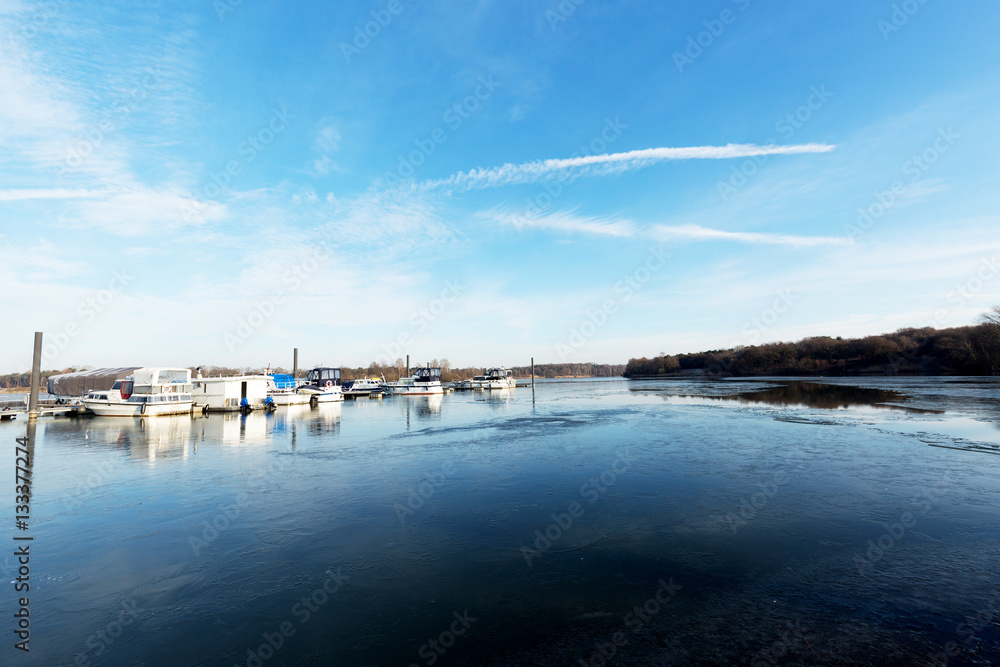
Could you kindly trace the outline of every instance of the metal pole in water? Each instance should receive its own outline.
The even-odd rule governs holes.
[[[531,361],[531,384],[533,391],[535,382],[534,381],[535,377],[534,364],[534,359],[532,356]]]
[[[34,345],[32,370],[30,382],[30,391],[28,420],[33,420],[37,418],[38,414],[38,400],[40,379],[42,344],[43,332],[35,332],[34,337]]]
[[[298,366],[298,348],[294,348],[293,359],[293,378],[297,374]]]
[[[410,356],[408,353],[406,356],[406,372],[405,377],[409,377],[410,360]]]

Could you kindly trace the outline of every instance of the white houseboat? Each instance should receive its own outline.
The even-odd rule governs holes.
[[[385,392],[390,395],[426,395],[443,394],[443,388],[441,384],[441,373],[440,368],[428,368],[417,368],[411,377],[398,379],[398,381],[385,383]]]
[[[268,375],[251,375],[220,377],[202,377],[200,371],[192,381],[193,386],[192,397],[196,405],[204,406],[207,411],[216,411],[231,412],[236,411],[247,412],[257,409],[264,409],[268,393]]]
[[[92,392],[82,400],[83,405],[96,415],[109,416],[141,417],[190,413],[193,409],[191,374],[190,369],[149,367],[136,369],[131,376],[120,382],[118,396],[113,395],[113,390]]]

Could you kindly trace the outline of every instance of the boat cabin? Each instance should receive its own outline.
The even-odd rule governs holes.
[[[307,375],[306,384],[313,385],[320,387],[331,386],[341,386],[341,368],[320,367],[310,370]]]
[[[415,382],[440,382],[441,378],[441,368],[433,368],[427,367],[425,368],[417,368],[412,377]]]

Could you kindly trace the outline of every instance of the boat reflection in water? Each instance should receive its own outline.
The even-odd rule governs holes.
[[[441,407],[444,399],[443,395],[426,395],[408,397],[404,400],[399,400],[395,404],[405,416],[406,429],[409,430],[411,426],[411,420],[439,420],[441,416]]]
[[[231,446],[237,446],[251,444],[262,444],[268,441],[268,418],[266,414],[261,412],[253,412],[246,414],[229,412],[223,413],[209,414],[192,420],[194,428],[196,440],[207,443]]]
[[[339,427],[343,409],[343,402],[337,402],[335,403],[321,403],[311,410],[309,415],[303,418],[309,428],[310,433],[317,434],[336,431]]]
[[[492,404],[492,407],[497,408],[505,406],[513,401],[516,397],[516,393],[513,388],[502,388],[498,389],[493,389],[488,392],[476,392],[473,399],[478,403]]]
[[[136,417],[95,417],[85,420],[85,437],[92,446],[104,443],[118,449],[127,450],[130,459],[145,459],[151,461],[166,459],[186,458],[193,453],[192,442],[192,419],[188,414],[175,416],[161,416],[156,419],[144,419]]]

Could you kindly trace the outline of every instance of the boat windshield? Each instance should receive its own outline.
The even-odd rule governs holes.
[[[414,374],[415,379],[426,382],[429,381],[440,380],[441,372],[440,368],[418,368]]]

